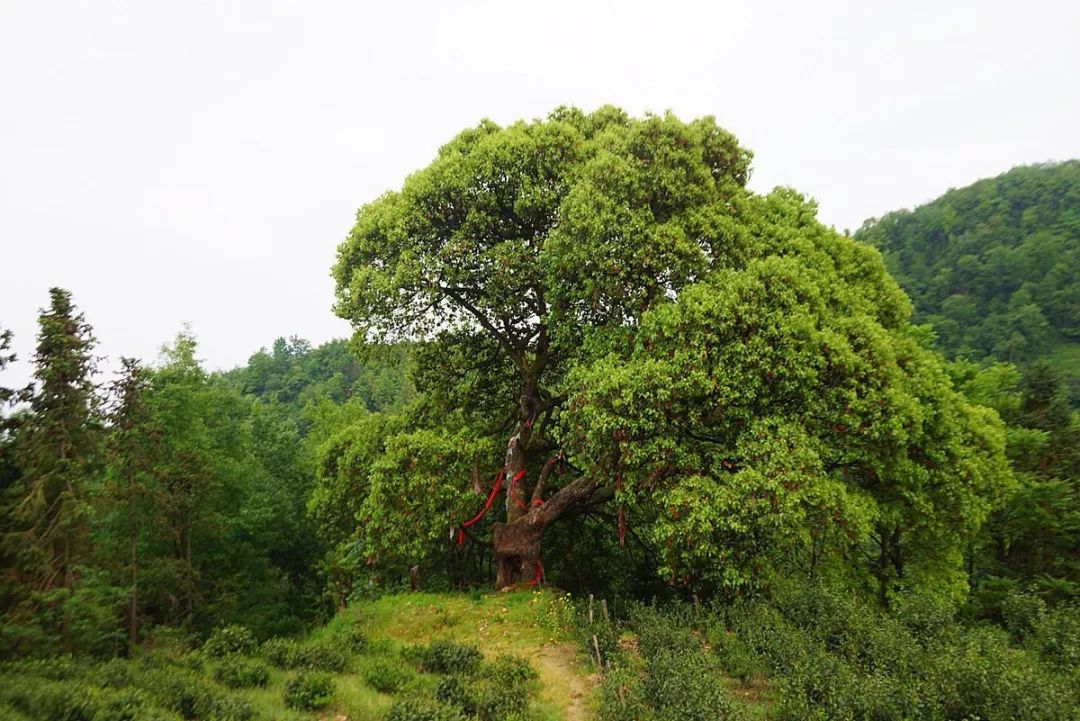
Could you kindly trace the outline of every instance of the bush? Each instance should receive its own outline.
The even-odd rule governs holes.
[[[1071,670],[1075,673],[1080,673],[1080,606],[1069,605],[1058,607],[1042,616],[1034,625],[1033,644],[1041,656],[1055,666],[1063,670]]]
[[[484,676],[489,679],[497,686],[501,686],[508,689],[520,687],[539,677],[537,673],[526,659],[507,654],[502,654],[493,661],[484,665]]]
[[[754,677],[767,675],[767,669],[761,658],[752,650],[747,642],[734,632],[729,631],[718,624],[709,629],[707,636],[709,645],[727,674],[732,677],[744,681]]]
[[[202,649],[203,653],[212,658],[217,658],[232,654],[249,654],[255,651],[256,645],[255,639],[250,630],[243,626],[237,625],[228,625],[214,631],[203,645]]]
[[[528,704],[528,696],[519,689],[512,689],[500,686],[485,679],[485,680],[472,684],[471,693],[474,700],[476,717],[481,721],[504,721],[509,718],[524,711]]]
[[[435,697],[438,701],[446,705],[451,706],[461,711],[466,716],[473,716],[476,711],[476,700],[471,688],[458,676],[448,676],[440,679],[436,686]]]
[[[1009,632],[1014,641],[1021,642],[1033,633],[1046,613],[1046,604],[1039,597],[1029,594],[1012,592],[1006,595],[1001,604],[1002,619],[1005,627]]]
[[[680,649],[656,650],[646,665],[647,674],[644,685],[644,697],[656,710],[656,718],[663,721],[717,721],[745,718],[744,709],[728,699],[720,674],[712,665],[705,654],[699,651],[690,652]]]
[[[394,694],[406,687],[414,678],[413,673],[399,664],[387,659],[376,659],[364,665],[363,674],[365,682],[380,693]]]
[[[618,652],[619,627],[613,620],[603,614],[601,604],[594,604],[592,621],[590,623],[587,602],[580,602],[574,617],[572,630],[580,646],[590,658],[595,659],[596,647],[598,647],[602,663],[610,664],[615,658]]]
[[[676,653],[695,654],[701,650],[701,642],[689,626],[678,623],[677,620],[653,607],[647,606],[637,606],[630,609],[630,623],[637,636],[638,649],[642,657],[647,660],[664,651]]]
[[[320,641],[297,646],[291,657],[291,667],[315,671],[340,673],[346,670],[349,664],[350,658],[338,645],[331,641]]]
[[[1037,664],[1032,654],[1010,648],[1003,633],[995,629],[984,628],[958,633],[955,639],[932,648],[928,653],[926,675],[931,697],[937,699],[947,718],[979,718],[988,720],[1022,718],[1028,721],[1065,721],[1073,718],[1072,711],[1080,699],[1066,679]]]
[[[463,721],[463,717],[457,709],[434,700],[415,696],[396,700],[387,713],[384,721]]]
[[[289,708],[308,711],[324,708],[332,702],[334,694],[334,682],[328,674],[313,672],[301,672],[286,683],[284,694],[284,703]]]
[[[215,687],[204,678],[178,668],[149,670],[145,675],[146,691],[154,698],[158,705],[187,719],[212,719],[216,721],[247,721],[255,716],[254,711],[245,700],[226,693]]]
[[[44,676],[39,677],[19,676],[4,678],[3,700],[18,711],[36,719],[47,719],[51,721],[93,721],[101,703],[99,690],[79,680],[63,681],[53,681]]]
[[[298,645],[294,640],[278,637],[274,637],[263,643],[260,649],[261,655],[270,663],[279,668],[287,669],[295,667],[295,655],[297,651]]]
[[[343,645],[353,654],[362,654],[368,647],[368,639],[365,633],[358,627],[354,625],[349,627],[342,636]]]
[[[600,721],[651,721],[656,716],[646,700],[644,686],[640,674],[623,666],[619,666],[606,673],[599,687],[599,706],[598,711]]]
[[[155,706],[144,694],[136,690],[128,689],[111,694],[103,700],[94,716],[94,721],[178,721],[179,717]]]
[[[265,665],[257,661],[237,656],[224,658],[213,670],[214,680],[230,688],[248,688],[265,686],[269,680],[269,672]]]
[[[420,649],[419,654],[420,664],[424,671],[441,674],[460,674],[469,675],[474,673],[478,670],[483,659],[482,654],[476,646],[468,644],[461,644],[447,640],[433,642],[428,647]]]

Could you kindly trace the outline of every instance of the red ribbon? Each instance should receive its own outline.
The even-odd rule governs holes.
[[[504,471],[500,470],[496,478],[494,486],[485,503],[479,513],[471,519],[461,524],[461,528],[466,528],[476,523],[482,519],[491,506],[498,493],[501,489],[504,477]],[[459,543],[463,543],[463,534],[459,529]]]
[[[543,575],[543,567],[540,559],[537,559],[536,566],[536,572],[534,578],[530,581],[522,584],[523,587],[530,587],[538,585],[542,581]]]
[[[524,477],[526,473],[526,469],[519,470],[512,479],[507,492],[509,498],[513,499],[514,503],[523,511],[527,511],[528,508],[514,493],[516,483]]]

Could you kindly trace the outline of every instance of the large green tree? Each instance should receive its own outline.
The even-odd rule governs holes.
[[[406,339],[418,343],[416,384],[422,398],[404,422],[366,420],[331,447],[323,484],[350,502],[339,523],[353,523],[359,556],[416,563],[474,511],[492,487],[476,480],[495,470],[506,498],[491,537],[499,588],[538,578],[543,530],[559,520],[580,519],[606,504],[620,539],[629,529],[657,554],[659,572],[672,583],[730,589],[756,583],[778,562],[812,559],[827,549],[872,559],[883,596],[897,584],[956,575],[963,539],[981,523],[1008,478],[1001,427],[993,413],[969,404],[953,390],[941,362],[909,325],[910,305],[873,250],[818,224],[813,205],[789,190],[758,196],[746,189],[751,155],[709,117],[685,123],[669,114],[635,119],[607,106],[591,114],[563,107],[544,120],[499,127],[488,120],[456,137],[402,187],[361,208],[354,228],[338,250],[336,308],[367,342]]]

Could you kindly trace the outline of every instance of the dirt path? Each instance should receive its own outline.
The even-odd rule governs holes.
[[[589,698],[596,679],[588,675],[582,663],[578,660],[573,643],[544,645],[531,659],[539,674],[544,687],[542,697],[559,710],[562,721],[586,721],[592,718]]]

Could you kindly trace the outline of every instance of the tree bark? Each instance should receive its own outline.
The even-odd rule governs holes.
[[[134,479],[129,470],[128,480],[129,484],[128,514],[129,534],[129,549],[131,564],[131,591],[129,603],[128,628],[128,654],[132,654],[137,644],[138,632],[137,599],[137,535]]]
[[[610,489],[587,477],[581,477],[564,486],[545,503],[531,508],[511,521],[495,524],[493,542],[496,567],[496,588],[504,589],[541,579],[541,539],[544,529],[569,510],[590,501],[606,500],[611,494]]]

